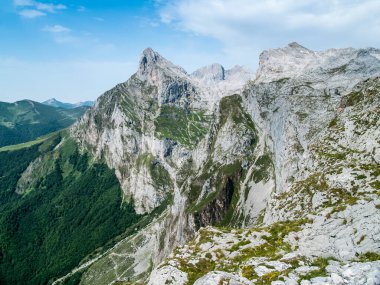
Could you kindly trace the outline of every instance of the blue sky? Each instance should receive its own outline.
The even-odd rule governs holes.
[[[140,54],[144,48],[151,47],[173,62],[182,66],[190,72],[203,65],[219,62],[228,68],[236,64],[246,65],[254,71],[257,67],[259,53],[264,49],[280,47],[294,40],[311,49],[322,50],[327,48],[380,46],[380,1],[376,0],[204,0],[149,0],[145,1],[125,0],[70,0],[2,0],[0,4],[0,101],[14,101],[26,98],[39,101],[54,97],[63,101],[74,102],[86,100],[93,100],[116,84],[125,81],[136,71]]]

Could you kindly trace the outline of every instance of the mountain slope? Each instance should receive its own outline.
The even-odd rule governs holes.
[[[380,220],[379,177],[379,137],[380,77],[361,81],[351,92],[342,97],[334,117],[303,153],[300,170],[290,185],[290,189],[281,193],[273,193],[261,220],[255,227],[247,229],[207,228],[200,230],[195,239],[187,244],[176,249],[173,254],[152,273],[149,284],[218,284],[223,281],[237,282],[236,284],[302,284],[378,284],[379,280],[380,253],[379,249],[380,233],[377,226]]]
[[[75,122],[78,118],[84,114],[88,107],[81,107],[68,110],[47,106],[40,103],[29,100],[25,100],[12,103],[0,102],[0,146],[10,145],[25,142],[46,134],[69,126]]]
[[[113,172],[103,163],[94,161],[89,154],[79,152],[76,143],[62,131],[42,143],[24,149],[0,152],[1,165],[0,170],[0,192],[2,203],[0,207],[0,280],[1,284],[50,284],[54,278],[67,273],[80,262],[85,262],[112,246],[120,239],[119,235],[129,235],[144,217],[135,213],[132,203],[122,203],[120,186]]]

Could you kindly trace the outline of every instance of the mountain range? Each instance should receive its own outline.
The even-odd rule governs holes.
[[[380,197],[380,140],[380,50],[373,48],[360,49],[346,48],[315,52],[293,42],[285,47],[264,51],[261,55],[256,75],[241,65],[226,69],[218,63],[203,67],[190,74],[149,48],[143,51],[137,72],[126,81],[105,92],[70,128],[56,133],[31,146],[0,152],[0,192],[0,284],[179,284],[274,284],[380,284]]]
[[[71,109],[83,106],[91,107],[96,103],[93,101],[85,101],[77,103],[71,104],[73,103],[66,103],[59,101],[54,98],[51,98],[41,103],[43,104],[54,107],[57,107],[65,109]]]
[[[36,139],[36,138],[47,134],[67,127],[73,124],[89,107],[84,106],[70,109],[55,108],[30,100],[23,100],[12,103],[0,102],[0,147],[10,145],[22,143]]]

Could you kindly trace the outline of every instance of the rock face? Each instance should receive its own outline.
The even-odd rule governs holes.
[[[192,73],[192,77],[205,82],[206,84],[212,82],[212,83],[217,82],[219,82],[225,80],[225,70],[223,66],[219,64],[216,63],[209,66],[203,67],[197,70]]]
[[[380,241],[378,186],[380,152],[379,147],[380,50],[374,49],[345,49],[314,52],[292,42],[288,47],[262,52],[256,78],[242,66],[226,70],[219,63],[204,67],[190,74],[167,60],[151,49],[146,49],[142,54],[138,71],[127,81],[106,92],[71,130],[71,135],[86,149],[114,169],[122,187],[125,201],[133,201],[137,213],[156,217],[148,221],[132,236],[125,238],[84,269],[81,284],[109,284],[117,281],[154,284],[218,284],[225,281],[231,284],[254,284],[256,280],[282,284],[311,284],[355,282],[366,276],[368,284],[376,284]],[[213,228],[201,229],[210,226],[224,226],[224,231]],[[345,272],[351,268],[356,272],[349,276]],[[320,279],[327,271],[330,279]],[[337,261],[328,260],[332,253]],[[185,243],[195,237],[192,243]]]
[[[310,80],[313,85],[320,86],[339,87],[348,89],[353,87],[362,77],[371,77],[377,73],[379,66],[380,50],[372,48],[362,49],[355,49],[351,48],[341,49],[331,49],[326,51],[318,52],[312,51],[296,43],[290,43],[287,47],[283,48],[265,51],[260,56],[259,67],[256,77],[256,82],[263,82],[267,83],[286,78],[299,78],[306,82]]]
[[[207,225],[216,224],[222,220],[229,209],[230,205],[231,206],[234,188],[233,181],[231,178],[227,178],[226,182],[217,197],[204,207],[200,212],[195,214],[194,216],[196,228],[203,227]]]
[[[245,99],[245,104],[254,120],[261,128],[268,131],[269,138],[272,142],[271,151],[274,154],[278,192],[287,191],[289,184],[295,174],[300,168],[298,162],[310,143],[336,114],[343,94],[347,94],[360,82],[368,78],[379,76],[380,65],[379,56],[379,50],[373,49],[356,50],[352,49],[330,50],[323,52],[313,52],[293,42],[287,47],[263,52],[260,56],[260,66],[255,80],[246,89],[243,95]]]

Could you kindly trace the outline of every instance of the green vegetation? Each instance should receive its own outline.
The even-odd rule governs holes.
[[[194,283],[195,281],[209,272],[215,269],[215,262],[209,259],[203,258],[202,258],[195,264],[189,263],[182,259],[178,259],[178,260],[180,264],[180,269],[188,274],[188,280],[187,285],[195,284]]]
[[[236,94],[231,96],[223,97],[220,102],[220,114],[221,116],[220,125],[224,125],[229,117],[237,124],[242,124],[246,126],[250,129],[256,132],[255,126],[251,118],[245,111],[242,106],[242,101],[241,96]]]
[[[337,124],[338,118],[336,117],[330,121],[329,126],[331,128],[335,127]]]
[[[259,278],[258,282],[255,283],[258,285],[267,285],[271,284],[271,282],[277,279],[281,274],[281,272],[277,271],[273,271],[265,274]]]
[[[301,122],[302,122],[308,117],[308,113],[300,112],[302,111],[298,111],[294,114],[296,114]]]
[[[80,272],[77,272],[68,278],[62,283],[65,285],[78,285],[80,282],[83,272],[79,271]]]
[[[229,251],[233,252],[239,249],[241,249],[239,248],[250,243],[250,241],[248,240],[243,240],[233,245],[229,250]]]
[[[40,144],[36,144],[30,147],[17,150],[0,152],[0,195],[2,202],[0,208],[0,284],[46,284],[56,277],[64,275],[83,260],[90,258],[90,254],[96,250],[101,251],[113,245],[117,237],[140,221],[142,217],[135,213],[132,202],[127,204],[122,203],[120,186],[114,172],[101,163],[93,163],[87,154],[79,152],[75,143],[67,138],[61,147],[57,150],[52,149],[61,141],[58,135]],[[52,171],[44,176],[36,178],[34,189],[23,195],[19,195],[14,192],[17,181],[30,162],[43,153],[48,156],[54,167]],[[68,284],[75,284],[81,277],[77,275],[70,279]]]
[[[159,137],[170,139],[186,146],[193,147],[207,134],[210,118],[206,115],[204,111],[199,111],[189,110],[173,106],[163,105],[160,114],[155,121],[156,132]]]
[[[210,230],[206,228],[199,229],[199,236],[194,240],[188,243],[185,251],[191,255],[183,258],[183,250],[177,249],[173,259],[179,264],[178,268],[188,274],[189,278],[188,284],[192,284],[195,280],[213,270],[218,270],[228,272],[241,272],[241,275],[251,280],[255,280],[255,284],[269,285],[272,281],[277,280],[282,276],[286,276],[294,269],[305,263],[309,264],[312,263],[303,257],[298,257],[284,261],[290,265],[288,269],[281,271],[275,271],[274,267],[263,263],[267,267],[274,270],[261,276],[257,275],[252,265],[246,263],[253,258],[258,258],[264,261],[277,260],[289,252],[293,250],[288,243],[284,242],[284,238],[290,233],[302,230],[304,224],[311,222],[311,220],[305,219],[298,220],[279,222],[266,227],[254,228],[248,230],[238,229],[234,229],[234,235],[240,239],[236,242],[231,242],[230,248],[212,250],[213,245],[218,245],[218,239],[215,237],[223,238],[222,235],[226,233],[230,233],[231,228],[219,228],[216,230]],[[265,242],[256,246],[250,246],[249,236],[255,237],[260,233],[261,238],[265,240]],[[323,261],[318,259],[313,261],[313,265],[325,268]],[[211,247],[207,245],[207,250],[202,250],[201,244],[211,243]],[[218,260],[212,260],[211,256],[216,256]]]
[[[364,99],[364,94],[361,92],[353,92],[346,96],[346,106],[353,106],[355,105]]]
[[[316,270],[314,270],[301,277],[301,278],[305,280],[309,280],[315,277],[321,276],[325,276],[326,274],[326,268],[329,264],[329,260],[336,260],[333,258],[327,258],[319,257],[312,261],[313,262],[309,265],[318,267],[318,269]]]
[[[363,262],[371,262],[375,261],[380,260],[380,254],[375,252],[367,252],[359,256],[358,261]]]
[[[190,190],[188,195],[189,199],[189,203],[188,212],[196,213],[200,213],[209,205],[219,199],[224,198],[220,196],[228,185],[232,187],[232,198],[230,203],[223,211],[223,218],[215,225],[222,226],[233,224],[238,225],[243,218],[236,214],[235,209],[239,199],[239,194],[240,182],[246,174],[246,170],[242,168],[242,160],[245,159],[251,162],[254,162],[253,152],[257,142],[255,125],[249,115],[246,113],[241,104],[241,97],[238,95],[231,95],[223,98],[220,103],[220,119],[214,129],[219,130],[228,122],[232,122],[234,129],[240,130],[244,129],[246,135],[251,135],[249,148],[245,157],[236,157],[235,161],[227,165],[221,165],[213,161],[210,156],[203,169],[203,173],[194,179],[190,185]],[[258,159],[257,164],[258,169],[256,174],[261,177],[267,177],[267,168],[271,161],[269,156],[263,156]],[[201,201],[197,205],[197,200],[202,191],[202,187],[207,180],[211,181],[211,187],[216,190],[210,193],[206,197],[202,197]],[[215,145],[217,134],[214,135],[210,145],[210,153],[215,152]]]
[[[378,189],[379,191],[380,187],[380,181],[378,180],[375,181],[370,183],[370,184],[374,189]]]
[[[373,164],[364,164],[360,165],[360,168],[367,171],[370,171],[370,175],[376,178],[380,176],[380,165],[375,163]]]
[[[286,252],[290,252],[291,250],[290,245],[284,242],[283,239],[291,232],[296,232],[301,230],[303,228],[301,226],[311,221],[305,219],[302,219],[294,221],[278,222],[266,228],[260,229],[266,231],[270,234],[261,237],[267,242],[255,247],[248,247],[241,250],[239,254],[235,256],[234,261],[237,264],[248,260],[253,257],[266,257],[272,260],[278,259]],[[258,229],[252,229],[253,232]]]
[[[272,281],[279,280],[283,279],[284,276],[288,276],[288,274],[296,268],[300,266],[300,260],[304,264],[317,267],[318,269],[312,271],[302,276],[300,276],[301,280],[309,280],[312,278],[326,275],[326,268],[329,264],[329,260],[336,260],[332,257],[328,258],[319,257],[311,261],[303,257],[299,258],[301,259],[297,259],[286,261],[292,266],[284,271],[278,271],[274,270],[265,274],[262,276],[258,276],[254,270],[253,265],[246,265],[242,266],[242,276],[246,277],[247,279],[251,280],[256,279],[255,284],[266,285],[270,285]],[[270,268],[268,265],[264,264],[266,267]]]
[[[57,136],[57,134],[60,134],[58,133],[63,131],[62,130],[60,131],[53,132],[43,136],[37,138],[37,139],[23,143],[14,145],[10,145],[6,146],[0,148],[0,152],[8,151],[12,151],[30,147],[43,142],[52,137]]]
[[[264,154],[257,159],[255,164],[256,166],[252,176],[255,183],[262,181],[267,182],[270,177],[271,172],[271,168],[273,165],[272,160],[270,154]]]
[[[80,107],[72,109],[62,109],[49,106],[28,100],[24,100],[13,103],[8,103],[0,102],[0,147],[10,145],[14,145],[33,140],[44,135],[67,127],[74,123],[89,107]]]
[[[254,270],[253,266],[249,265],[246,265],[242,267],[242,276],[250,280],[254,279],[257,275],[255,271]]]
[[[34,145],[34,146],[27,148],[22,149],[18,151],[12,152],[0,152],[0,202],[1,200],[0,209],[0,214],[12,204],[12,202],[17,200],[18,196],[14,191],[16,189],[16,185],[23,172],[27,167],[38,155],[38,145]]]
[[[237,187],[239,187],[238,180],[242,169],[239,160],[234,163],[229,165],[220,166],[222,167],[215,169],[215,172],[211,171],[205,173],[196,179],[190,186],[191,187],[189,195],[189,199],[190,205],[188,208],[188,212],[195,213],[200,212],[209,204],[216,199],[221,192],[227,187],[228,179],[231,179],[233,187],[232,205],[237,203],[238,199],[238,193]],[[196,204],[197,199],[201,192],[202,186],[209,177],[215,175],[215,186],[216,190],[208,195],[202,199],[200,203]],[[222,220],[220,225],[225,225],[227,221],[232,216],[234,207],[230,206],[227,212],[224,223]]]
[[[151,176],[155,187],[158,189],[166,188],[173,189],[173,187],[172,180],[167,170],[156,160],[152,154],[148,153],[143,153],[138,156],[136,162],[137,167],[139,170],[142,166],[149,170]]]

